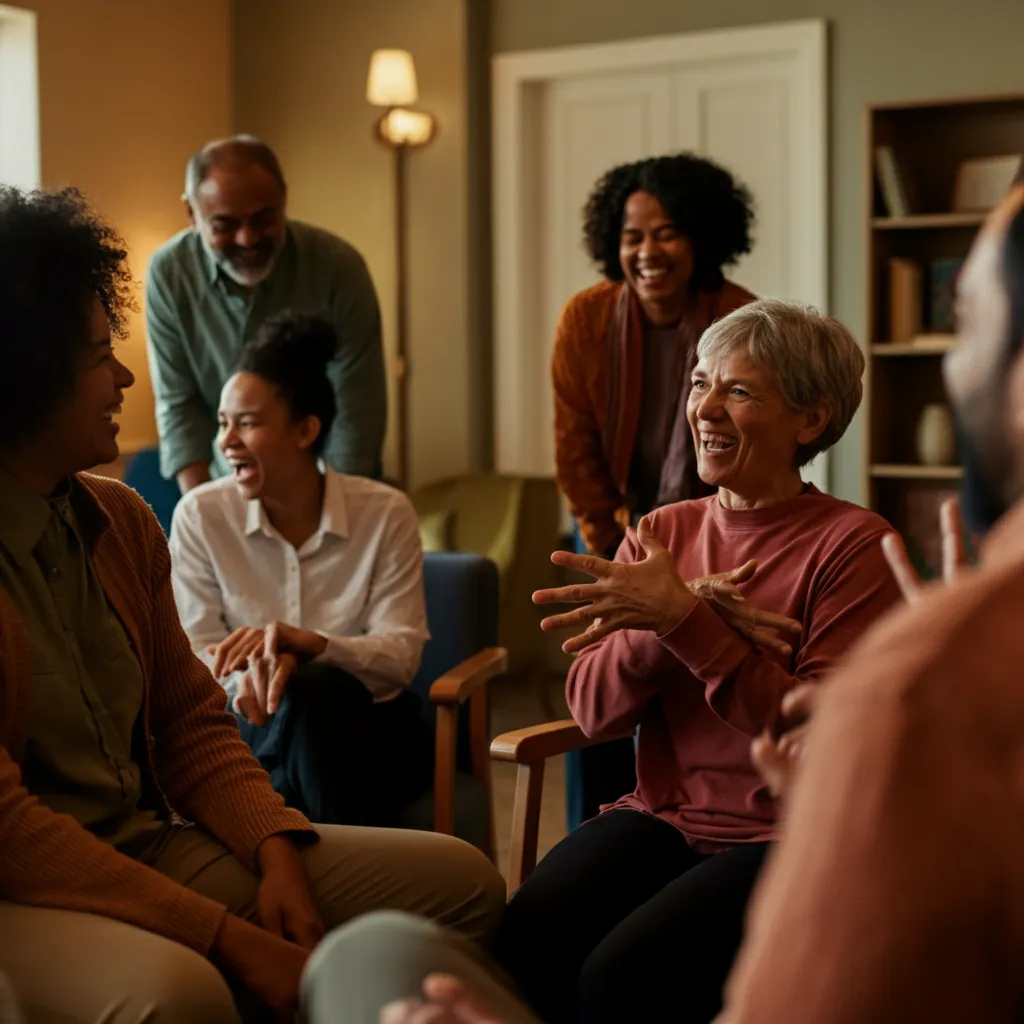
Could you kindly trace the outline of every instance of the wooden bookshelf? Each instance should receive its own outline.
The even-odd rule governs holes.
[[[977,227],[984,221],[985,213],[967,212],[969,213],[952,213],[920,214],[901,217],[873,217],[871,227],[875,230],[895,231],[939,229],[944,228]]]
[[[958,480],[962,478],[963,472],[961,466],[925,466],[913,464],[875,464],[870,467],[870,474],[873,479],[904,480],[932,480],[939,481]]]
[[[957,262],[965,257],[986,212],[952,210],[957,169],[964,160],[1024,152],[1024,93],[878,104],[867,109],[866,155],[866,286],[868,367],[865,408],[868,432],[864,468],[869,506],[884,516],[903,534],[914,561],[924,573],[935,569],[938,557],[938,506],[945,497],[955,493],[962,474],[960,466],[923,466],[916,455],[916,433],[921,413],[927,404],[947,401],[941,370],[943,357],[953,345],[949,300]],[[906,317],[893,317],[890,271],[893,260],[908,261],[920,269],[920,330],[906,337]],[[906,192],[907,208],[894,217],[879,179],[875,153],[879,147],[890,147]],[[915,313],[916,288],[896,294],[896,311]],[[903,326],[905,336],[893,339],[893,332]],[[906,271],[901,264],[896,271],[906,283]]]

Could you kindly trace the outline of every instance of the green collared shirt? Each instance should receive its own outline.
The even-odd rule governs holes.
[[[203,246],[197,231],[189,229],[174,237],[154,254],[146,281],[146,313],[149,353],[158,422],[162,473],[169,478],[191,463],[211,461],[214,476],[226,475],[228,465],[214,445],[221,389],[236,367],[243,345],[269,316],[287,310],[323,315],[333,322],[339,337],[339,357],[327,368],[337,395],[338,413],[323,457],[338,472],[379,477],[386,418],[386,392],[379,307],[374,287],[362,257],[351,245],[324,230],[289,220],[285,244],[268,279],[250,290],[242,289],[225,276]]]
[[[0,581],[23,618],[29,640],[32,678],[32,698],[28,740],[21,766],[24,786],[52,811],[69,814],[100,839],[134,853],[164,828],[157,811],[144,808],[142,703],[144,696],[144,676],[122,625],[109,606],[89,558],[90,538],[84,536],[76,510],[78,484],[72,481],[48,501],[0,469]]]

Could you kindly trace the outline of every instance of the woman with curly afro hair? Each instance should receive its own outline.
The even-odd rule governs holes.
[[[232,989],[291,1018],[309,952],[326,930],[371,909],[403,909],[441,918],[480,940],[489,936],[505,903],[502,878],[480,852],[448,836],[311,824],[303,814],[287,808],[245,743],[208,668],[194,656],[176,611],[167,541],[146,502],[122,483],[86,472],[118,458],[117,417],[134,377],[112,346],[123,335],[134,295],[124,244],[73,189],[33,193],[0,187],[0,973],[8,975],[32,1022],[159,1019],[164,1024],[238,1024]]]
[[[612,559],[629,523],[660,505],[713,493],[697,476],[693,438],[684,413],[698,340],[710,324],[756,297],[724,278],[723,270],[751,250],[752,199],[728,171],[708,160],[684,153],[647,159],[613,168],[598,181],[584,210],[584,246],[606,280],[573,296],[564,308],[556,332],[553,360],[556,478],[578,524],[578,547]],[[568,828],[572,830],[635,785],[633,746],[627,739],[570,753],[566,764]]]

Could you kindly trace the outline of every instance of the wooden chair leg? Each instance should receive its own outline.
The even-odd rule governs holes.
[[[545,761],[540,760],[532,764],[519,764],[517,773],[512,822],[512,838],[507,892],[510,899],[536,866]]]
[[[435,770],[434,785],[434,831],[449,835],[454,835],[454,807],[457,737],[457,723],[458,707],[437,706],[436,722]]]
[[[496,847],[489,751],[490,737],[490,706],[488,688],[484,685],[472,695],[469,701],[470,719],[470,738],[473,775],[483,784],[486,801],[486,817],[484,839],[482,850],[492,863],[496,863]]]

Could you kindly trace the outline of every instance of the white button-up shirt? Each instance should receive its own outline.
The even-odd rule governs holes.
[[[197,656],[212,667],[213,657],[206,651],[240,627],[263,628],[273,620],[313,631],[327,639],[326,649],[317,660],[345,669],[361,681],[378,702],[394,698],[415,676],[428,635],[422,576],[422,551],[417,516],[408,498],[401,492],[371,479],[340,474],[326,469],[322,516],[317,530],[298,551],[272,527],[260,502],[244,500],[231,476],[188,491],[175,508],[170,542],[173,588],[181,621]],[[221,681],[231,698],[238,689],[239,672]]]

